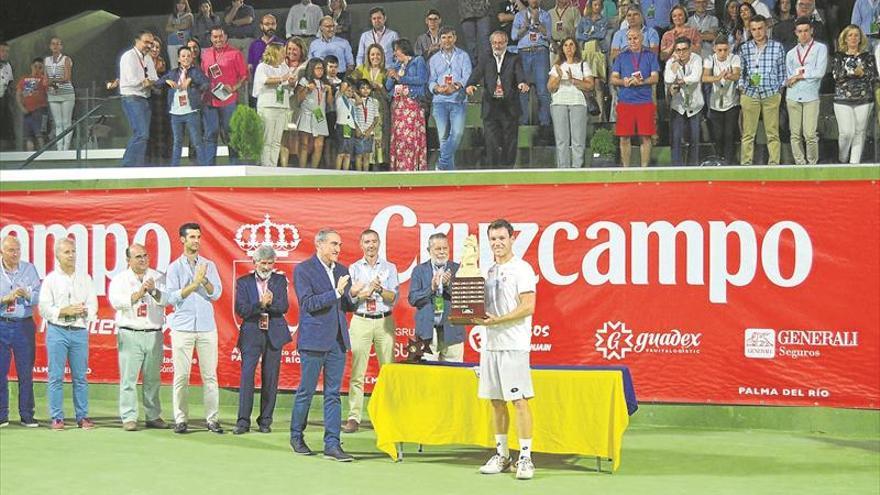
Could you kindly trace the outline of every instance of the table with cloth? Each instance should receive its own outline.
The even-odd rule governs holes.
[[[467,444],[491,448],[495,446],[491,401],[477,398],[478,378],[475,364],[410,364],[398,363],[382,366],[367,409],[376,434],[378,449],[399,460],[398,443],[408,442],[429,445]],[[532,373],[535,395],[530,401],[534,426],[532,451],[556,454],[574,454],[612,460],[612,469],[616,471],[620,462],[623,433],[629,424],[629,416],[638,409],[629,369],[622,366],[532,366]],[[511,405],[510,449],[518,449],[514,412]]]

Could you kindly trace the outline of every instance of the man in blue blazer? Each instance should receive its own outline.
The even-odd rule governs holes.
[[[316,389],[318,377],[323,368],[324,400],[324,457],[343,462],[350,462],[354,458],[342,450],[340,444],[341,415],[340,390],[346,359],[346,352],[351,348],[345,312],[357,309],[354,299],[364,288],[361,284],[351,285],[348,268],[338,263],[342,242],[338,233],[331,229],[322,229],[315,236],[316,254],[298,265],[294,272],[294,285],[299,305],[299,325],[297,341],[301,367],[301,379],[295,398],[291,419],[291,447],[296,454],[313,455],[304,441],[303,435],[312,398]]]
[[[237,279],[235,294],[235,312],[243,320],[237,345],[241,353],[241,369],[238,418],[232,433],[240,435],[249,431],[254,398],[254,378],[257,365],[262,358],[260,412],[256,422],[261,433],[270,433],[276,399],[282,350],[283,346],[292,340],[285,316],[289,308],[287,278],[281,273],[273,272],[276,257],[273,247],[262,244],[253,255],[255,271]]]
[[[450,281],[459,268],[459,264],[449,260],[449,246],[446,234],[436,233],[429,237],[428,244],[429,260],[416,266],[413,271],[408,297],[409,304],[417,309],[415,318],[416,328],[416,336],[421,340],[430,340],[432,353],[423,355],[426,360],[452,362],[462,362],[464,349],[464,326],[453,325],[448,321],[451,297],[450,292]]]

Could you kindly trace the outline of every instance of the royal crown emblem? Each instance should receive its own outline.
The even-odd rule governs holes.
[[[246,251],[248,256],[253,256],[259,247],[265,245],[273,248],[277,257],[285,257],[299,245],[301,239],[297,228],[291,224],[278,224],[270,221],[270,215],[266,214],[262,223],[241,225],[236,232],[235,241],[239,247]]]

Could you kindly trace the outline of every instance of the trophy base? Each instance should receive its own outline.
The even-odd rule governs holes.
[[[461,325],[469,325],[474,324],[474,320],[481,320],[486,316],[485,305],[480,303],[472,303],[463,308],[457,308],[453,307],[448,319],[452,324]]]

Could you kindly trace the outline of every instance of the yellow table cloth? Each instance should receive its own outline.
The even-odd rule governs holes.
[[[478,378],[472,367],[403,364],[397,363],[382,366],[368,406],[369,415],[377,436],[377,448],[397,460],[396,442],[405,442],[429,445],[465,444],[495,447],[491,402],[477,398]],[[557,454],[574,454],[612,459],[614,471],[619,467],[623,434],[629,421],[625,399],[622,372],[617,370],[564,370],[532,369],[535,396],[530,402],[534,425],[532,451]],[[515,415],[511,404],[509,440],[510,449],[518,450]]]

